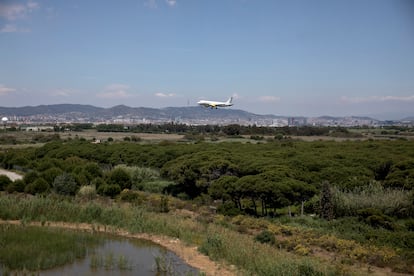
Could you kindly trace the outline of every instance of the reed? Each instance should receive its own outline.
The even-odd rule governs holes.
[[[100,241],[99,238],[90,234],[64,230],[60,229],[53,229],[41,227],[34,227],[18,225],[10,225],[4,224],[0,226],[0,258],[2,265],[9,270],[24,270],[35,271],[47,269],[63,265],[85,256],[88,248],[98,245]]]
[[[191,218],[172,214],[148,212],[142,207],[130,205],[104,204],[97,201],[83,203],[68,199],[49,197],[37,197],[21,198],[11,195],[0,196],[0,219],[23,219],[27,221],[31,220],[81,222],[103,224],[107,227],[115,227],[122,228],[131,232],[143,232],[168,236],[178,238],[188,244],[198,246],[203,253],[220,262],[222,261],[234,265],[246,274],[251,275],[297,275],[306,270],[309,275],[317,275],[340,274],[335,268],[317,261],[316,259],[308,256],[300,256],[284,251],[280,251],[277,247],[255,242],[252,236],[244,234],[225,228],[221,225]]]

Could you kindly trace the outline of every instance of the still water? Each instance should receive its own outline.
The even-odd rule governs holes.
[[[45,276],[58,275],[75,275],[79,276],[88,275],[118,275],[122,276],[137,275],[199,275],[199,270],[187,265],[176,254],[149,241],[133,239],[125,239],[111,237],[105,240],[103,244],[99,246],[89,250],[85,258],[64,266],[44,271],[40,271],[39,275]]]

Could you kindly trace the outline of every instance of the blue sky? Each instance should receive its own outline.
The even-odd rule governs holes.
[[[76,103],[107,107],[122,104],[134,107],[161,107],[195,105],[199,99],[225,100],[230,96],[234,97],[235,108],[256,113],[295,116],[311,116],[332,115],[337,116],[368,115],[383,119],[395,119],[414,115],[414,2],[410,0],[294,0],[290,1],[264,0],[152,0],[94,1],[32,0],[16,1],[0,0],[0,106],[17,106],[64,103]]]

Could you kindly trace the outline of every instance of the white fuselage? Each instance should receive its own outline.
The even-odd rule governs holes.
[[[232,100],[232,98],[229,98],[228,101],[224,102],[217,101],[201,100],[197,102],[197,104],[202,106],[214,108],[221,107],[228,107],[233,105]]]

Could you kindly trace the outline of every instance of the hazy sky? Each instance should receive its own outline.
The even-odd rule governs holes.
[[[256,113],[295,116],[344,115],[365,115],[394,119],[414,114],[414,0],[388,0],[214,0],[77,0],[44,0],[16,1],[0,0],[0,106],[19,106],[64,103],[88,104],[105,107],[123,104],[133,107],[162,107],[195,105],[199,99],[224,100],[233,95],[236,108]]]

